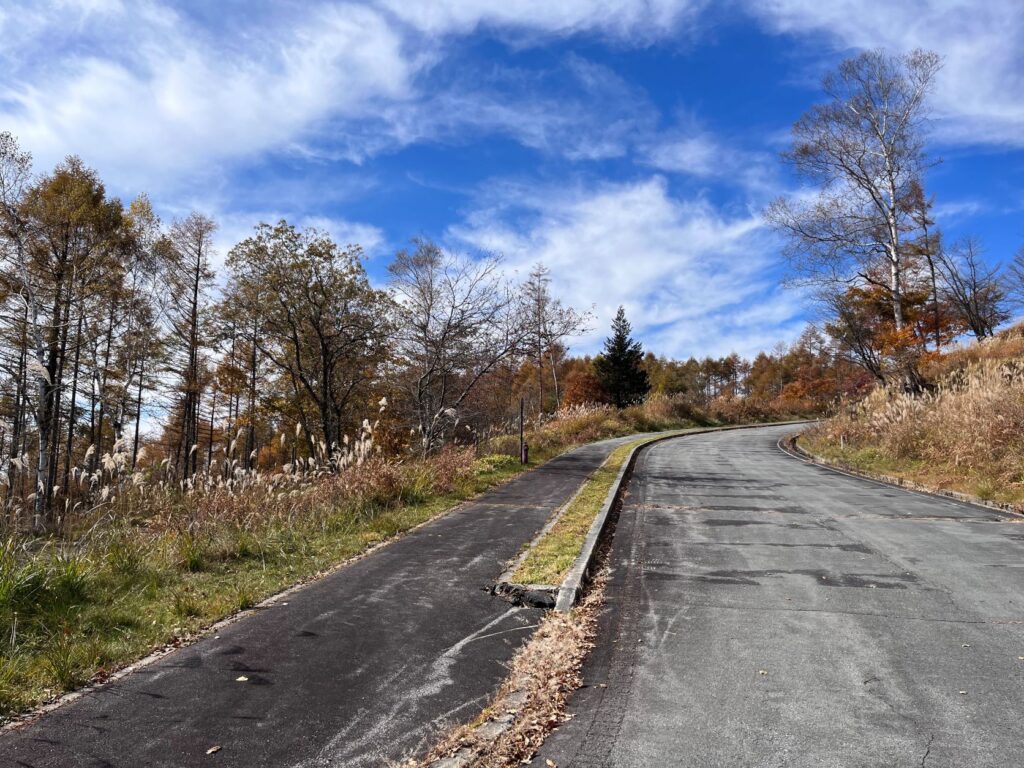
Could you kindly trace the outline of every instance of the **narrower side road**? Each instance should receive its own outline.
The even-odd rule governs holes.
[[[693,436],[658,444],[641,453],[617,527],[611,555],[613,574],[595,648],[584,667],[584,686],[569,705],[573,718],[551,735],[534,764],[574,768],[659,766],[821,768],[895,766],[935,768],[1000,768],[1024,763],[1024,521],[1019,517],[841,475],[782,454],[775,443],[791,426]]]
[[[504,666],[540,619],[539,610],[515,607],[485,591],[510,560],[622,440],[609,440],[574,450],[288,597],[287,604],[279,603],[63,707],[22,729],[0,735],[0,766],[65,767],[201,766],[378,766],[404,757],[449,724],[476,715],[507,673]]]

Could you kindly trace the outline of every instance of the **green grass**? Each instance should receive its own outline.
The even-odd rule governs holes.
[[[389,508],[365,519],[343,512],[314,523],[224,533],[215,539],[184,535],[150,542],[125,525],[100,542],[76,549],[55,540],[31,542],[31,552],[13,538],[0,543],[0,716],[9,717],[133,661],[157,647],[185,639],[217,621],[393,537],[520,473],[524,469],[512,457],[485,457],[477,461],[471,476],[462,480],[452,492]],[[533,465],[546,459],[538,455]]]
[[[532,548],[517,568],[512,577],[513,582],[521,584],[560,585],[581,552],[587,534],[618,474],[633,449],[655,438],[647,438],[627,443],[616,448],[588,481],[551,528]]]

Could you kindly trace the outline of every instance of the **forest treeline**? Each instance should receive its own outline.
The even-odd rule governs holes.
[[[370,284],[358,246],[337,244],[324,232],[283,222],[260,224],[225,255],[213,252],[217,222],[197,212],[167,224],[159,220],[145,195],[126,204],[108,194],[99,175],[74,156],[39,174],[11,134],[0,136],[0,453],[8,459],[1,479],[9,522],[43,531],[118,484],[156,480],[186,487],[200,471],[227,479],[256,468],[344,467],[364,429],[378,426],[375,450],[429,454],[446,444],[475,442],[513,427],[521,397],[532,420],[573,405],[611,403],[621,407],[650,395],[669,398],[680,417],[743,418],[814,412],[863,381],[828,341],[811,331],[795,345],[745,361],[734,354],[720,359],[674,361],[647,354],[624,331],[634,359],[617,372],[607,353],[594,359],[567,355],[567,342],[590,327],[590,313],[565,306],[551,293],[548,271],[540,264],[521,282],[508,278],[496,257],[462,257],[419,239],[393,257],[384,289]]]

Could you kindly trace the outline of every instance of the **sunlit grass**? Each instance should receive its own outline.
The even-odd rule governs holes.
[[[651,437],[630,442],[616,448],[602,465],[591,477],[553,525],[529,551],[512,575],[512,581],[519,584],[547,585],[556,586],[560,585],[579,556],[588,533],[620,471],[633,449],[651,441]]]

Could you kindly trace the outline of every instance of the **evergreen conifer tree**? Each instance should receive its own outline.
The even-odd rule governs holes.
[[[625,315],[624,309],[621,305],[612,323],[612,335],[605,341],[603,353],[596,358],[594,364],[596,374],[602,386],[611,398],[616,407],[622,408],[640,401],[651,390],[647,373],[642,367],[643,352],[641,344],[631,338],[631,327]]]

